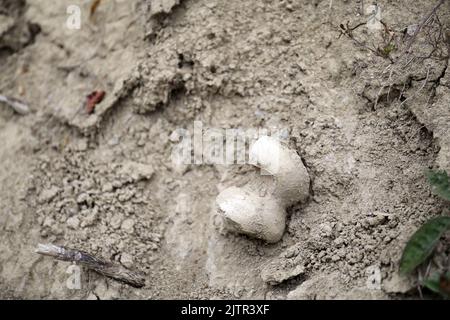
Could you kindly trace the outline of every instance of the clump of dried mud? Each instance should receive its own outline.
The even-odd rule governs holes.
[[[0,6],[0,92],[28,102],[33,112],[21,117],[2,105],[0,111],[0,192],[0,285],[2,297],[111,299],[116,298],[260,298],[272,299],[355,298],[403,298],[416,294],[413,281],[397,277],[398,260],[407,239],[423,221],[442,212],[443,204],[431,194],[423,173],[434,166],[450,170],[449,109],[447,60],[435,62],[427,69],[408,68],[407,75],[387,79],[402,99],[379,98],[379,68],[390,62],[340,35],[340,23],[364,21],[360,3],[347,1],[329,7],[329,1],[121,1],[104,1],[90,20],[87,1],[1,1]],[[171,162],[171,153],[177,142],[172,133],[181,127],[192,131],[194,121],[200,121],[207,128],[287,128],[291,145],[301,156],[312,179],[310,201],[291,208],[284,239],[273,245],[222,232],[215,213],[214,200],[220,190],[243,181],[251,168],[245,165],[189,165],[181,168]],[[139,290],[86,271],[82,273],[82,290],[71,290],[65,286],[67,264],[36,256],[32,251],[39,242],[52,242],[88,251],[146,273],[147,285]],[[428,1],[379,1],[384,20],[392,29],[401,30],[418,21],[431,8]],[[81,30],[64,28],[68,4],[79,4],[83,12]],[[95,90],[106,90],[106,96],[91,116],[82,111],[86,95]],[[370,44],[380,43],[381,35],[362,26],[357,35]],[[375,269],[380,271],[379,288],[367,285]],[[448,21],[448,8],[442,7],[441,21]]]

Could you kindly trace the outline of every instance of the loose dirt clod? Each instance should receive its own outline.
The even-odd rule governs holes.
[[[166,14],[170,13],[173,7],[174,7],[180,3],[180,0],[154,0],[150,2],[151,10],[151,15]]]

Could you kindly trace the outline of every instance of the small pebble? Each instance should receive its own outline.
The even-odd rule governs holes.
[[[121,264],[123,264],[125,267],[130,268],[133,266],[133,260],[132,256],[126,253],[122,253],[120,260]]]
[[[60,190],[58,187],[54,186],[52,186],[52,187],[41,192],[40,196],[39,197],[39,202],[41,203],[50,202],[58,194]]]
[[[79,227],[80,221],[77,217],[71,217],[67,219],[66,223],[69,228],[73,229],[77,229]]]
[[[130,234],[134,232],[134,225],[135,223],[133,219],[126,219],[122,222],[121,229],[124,231]]]

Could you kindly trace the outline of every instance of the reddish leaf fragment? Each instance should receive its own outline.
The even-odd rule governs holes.
[[[439,280],[439,285],[441,292],[445,293],[446,295],[450,295],[450,278],[445,275],[446,274],[441,274]]]
[[[105,91],[99,90],[101,91],[94,91],[87,96],[86,105],[86,111],[88,114],[92,114],[95,110],[95,106],[103,100],[105,95]]]

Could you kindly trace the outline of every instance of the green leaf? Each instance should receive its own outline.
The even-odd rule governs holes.
[[[438,242],[439,238],[443,235],[444,232],[450,228],[450,217],[443,216],[431,219],[430,219],[415,232],[408,242],[404,250],[400,263],[400,273],[404,275],[411,273],[415,268],[425,261],[432,252]]]
[[[390,53],[396,49],[395,44],[390,43],[386,45],[383,49],[383,53],[387,56],[389,56]]]
[[[450,184],[448,175],[446,171],[434,171],[430,170],[428,173],[428,179],[433,188],[433,192],[442,198],[446,200],[450,201]]]
[[[423,285],[431,291],[439,294],[445,298],[450,298],[449,292],[446,291],[447,288],[443,288],[441,284],[441,276],[446,278],[445,279],[450,282],[450,272],[441,275],[440,273],[436,273],[431,276],[424,281]]]
[[[425,280],[423,283],[424,286],[433,292],[438,293],[440,293],[441,292],[440,287],[440,275],[439,273],[435,273]]]

